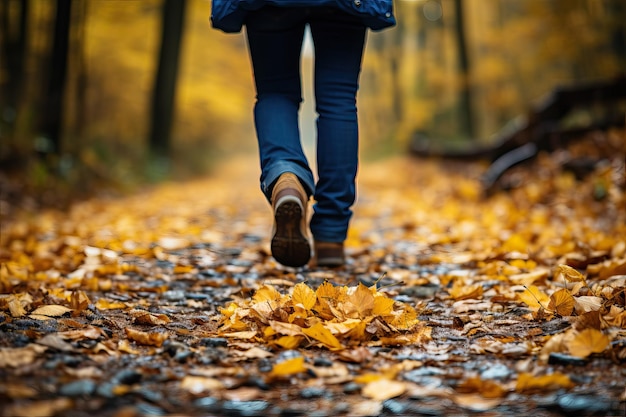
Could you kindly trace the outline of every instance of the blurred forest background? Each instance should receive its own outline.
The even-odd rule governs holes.
[[[209,173],[214,164],[236,152],[257,152],[252,117],[254,98],[253,82],[244,35],[218,32],[210,27],[210,0],[0,0],[0,168],[7,192],[55,190],[49,199],[59,198],[58,184],[63,184],[69,192],[91,191],[96,183],[127,187],[147,182]],[[488,146],[496,133],[557,86],[615,78],[626,69],[626,2],[621,0],[395,0],[398,27],[369,35],[362,76],[359,107],[363,157],[372,158],[405,151],[416,138],[452,148],[459,145]],[[310,46],[306,46],[303,60],[305,99],[301,124],[307,149],[313,147],[314,127]]]

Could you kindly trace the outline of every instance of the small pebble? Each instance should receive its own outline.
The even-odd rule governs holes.
[[[73,397],[90,396],[95,392],[97,384],[93,380],[89,379],[81,379],[66,384],[61,387],[59,391],[61,395]]]

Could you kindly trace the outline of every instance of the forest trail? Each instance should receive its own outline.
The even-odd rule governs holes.
[[[340,269],[282,268],[269,254],[271,212],[258,187],[257,159],[246,157],[229,160],[208,179],[164,184],[131,196],[78,202],[67,212],[45,211],[3,220],[0,253],[0,415],[127,416],[160,415],[319,416],[438,415],[625,415],[626,375],[626,198],[623,131],[617,133],[616,149],[589,176],[578,180],[563,168],[558,155],[545,155],[509,174],[515,189],[484,198],[479,183],[485,165],[401,157],[360,164],[358,198],[347,244],[348,264]],[[583,147],[569,150],[572,155],[590,153]]]

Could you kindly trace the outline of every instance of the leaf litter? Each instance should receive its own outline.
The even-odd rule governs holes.
[[[270,211],[256,189],[249,159],[233,160],[213,179],[165,185],[132,197],[91,200],[75,204],[68,213],[45,211],[3,217],[0,253],[0,395],[2,415],[246,415],[461,415],[470,413],[563,415],[619,415],[625,410],[626,348],[626,192],[624,131],[607,132],[603,140],[612,147],[589,177],[577,179],[558,164],[564,155],[541,155],[531,167],[519,167],[508,175],[519,187],[487,198],[480,196],[481,164],[459,164],[403,158],[364,164],[359,183],[359,198],[348,240],[348,266],[340,269],[282,268],[269,255]],[[586,141],[567,150],[569,157],[598,153]]]

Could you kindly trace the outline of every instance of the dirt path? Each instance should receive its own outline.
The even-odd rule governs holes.
[[[542,158],[532,167],[513,173],[522,187],[484,200],[477,180],[485,167],[400,158],[361,165],[357,208],[347,244],[350,264],[340,269],[284,269],[269,256],[270,211],[257,186],[258,172],[255,159],[232,160],[211,179],[165,185],[125,199],[87,201],[76,205],[68,213],[44,212],[3,222],[0,258],[0,415],[118,416],[175,415],[295,416],[458,415],[626,415],[626,311],[626,205],[623,149],[581,182],[562,170],[553,158]]]

